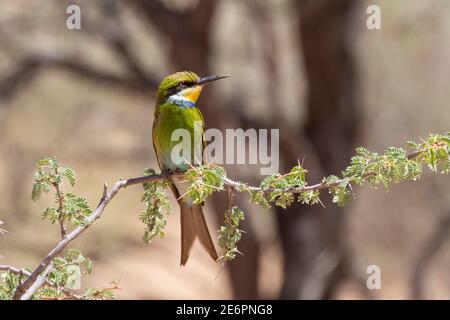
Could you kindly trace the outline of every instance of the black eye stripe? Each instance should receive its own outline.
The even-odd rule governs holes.
[[[174,88],[178,91],[182,90],[195,85],[195,83],[193,82],[183,81],[185,82],[181,82]]]
[[[187,87],[191,86],[195,83],[191,82],[187,82],[185,81],[178,84],[178,86],[180,86],[184,88]]]
[[[172,87],[167,90],[167,95],[169,96],[177,93],[178,92],[187,88],[195,85],[195,82],[193,82],[183,81]]]

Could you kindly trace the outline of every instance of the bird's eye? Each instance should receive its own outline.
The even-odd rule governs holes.
[[[186,81],[182,81],[184,82],[180,82],[177,86],[178,89],[184,89],[188,87],[189,85],[190,84]]]

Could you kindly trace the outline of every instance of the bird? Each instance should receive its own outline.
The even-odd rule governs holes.
[[[205,124],[203,116],[197,105],[197,101],[204,86],[212,82],[229,77],[227,76],[212,76],[200,77],[192,71],[180,71],[172,74],[164,78],[160,84],[157,93],[152,133],[153,143],[158,163],[162,173],[185,172],[197,164],[203,163],[202,154],[205,146],[204,131]],[[172,182],[172,190],[180,207],[181,237],[181,250],[180,265],[183,266],[187,263],[192,245],[197,237],[202,246],[215,262],[219,259],[207,225],[205,219],[202,208],[203,204],[195,204],[186,194],[189,184],[182,176],[171,174],[170,178]],[[190,154],[184,156],[184,161],[176,161],[173,157],[173,150],[179,142],[172,138],[172,133],[177,129],[185,129],[190,135],[191,150]],[[195,128],[200,124],[200,139],[193,139],[197,133]],[[195,150],[201,150],[200,159],[196,157]]]

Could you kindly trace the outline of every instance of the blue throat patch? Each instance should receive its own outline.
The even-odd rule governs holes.
[[[197,105],[193,102],[189,100],[184,98],[182,99],[178,99],[172,96],[170,97],[169,97],[167,101],[176,105],[182,108],[192,108],[196,106]]]

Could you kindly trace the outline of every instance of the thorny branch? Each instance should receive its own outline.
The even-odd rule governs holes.
[[[100,201],[97,207],[90,215],[86,217],[84,224],[79,226],[71,232],[56,245],[46,256],[32,273],[28,277],[25,281],[18,286],[14,295],[13,299],[30,299],[35,292],[46,282],[46,275],[52,270],[52,262],[64,249],[67,245],[87,229],[95,220],[99,219],[108,203],[113,199],[120,189],[133,185],[165,180],[169,179],[173,175],[183,175],[186,173],[180,172],[164,173],[122,180],[116,182],[109,191],[105,182],[103,193]],[[232,189],[241,190],[244,185],[247,190],[263,192],[271,192],[275,191],[279,192],[300,193],[315,190],[330,189],[338,186],[345,180],[341,179],[337,179],[330,182],[325,181],[311,185],[299,187],[291,187],[281,190],[268,187],[266,188],[251,186],[224,177],[224,185],[228,186],[230,193]],[[419,148],[414,152],[407,156],[408,160],[421,157],[425,153],[436,147],[437,148],[442,147],[439,145],[432,145],[425,148]],[[370,177],[370,172],[362,177]]]
[[[54,186],[56,190],[57,199],[58,203],[58,216],[59,214],[58,220],[60,227],[61,238],[64,239],[66,236],[67,231],[66,227],[64,223],[63,210],[63,200],[62,193],[59,187],[59,184],[55,183]],[[57,169],[55,169],[55,173],[58,174]]]
[[[78,227],[70,233],[55,246],[46,256],[31,274],[22,284],[18,286],[14,295],[13,299],[22,299],[31,297],[34,292],[39,288],[34,286],[33,286],[38,280],[39,275],[46,270],[56,256],[57,257],[67,245],[82,233],[96,220],[100,217],[108,203],[113,199],[120,189],[124,188],[131,185],[140,184],[147,182],[169,178],[167,174],[162,174],[157,176],[149,176],[117,181],[108,192],[104,192],[101,201],[93,213],[86,218],[86,224]],[[103,190],[107,190],[106,185]]]

